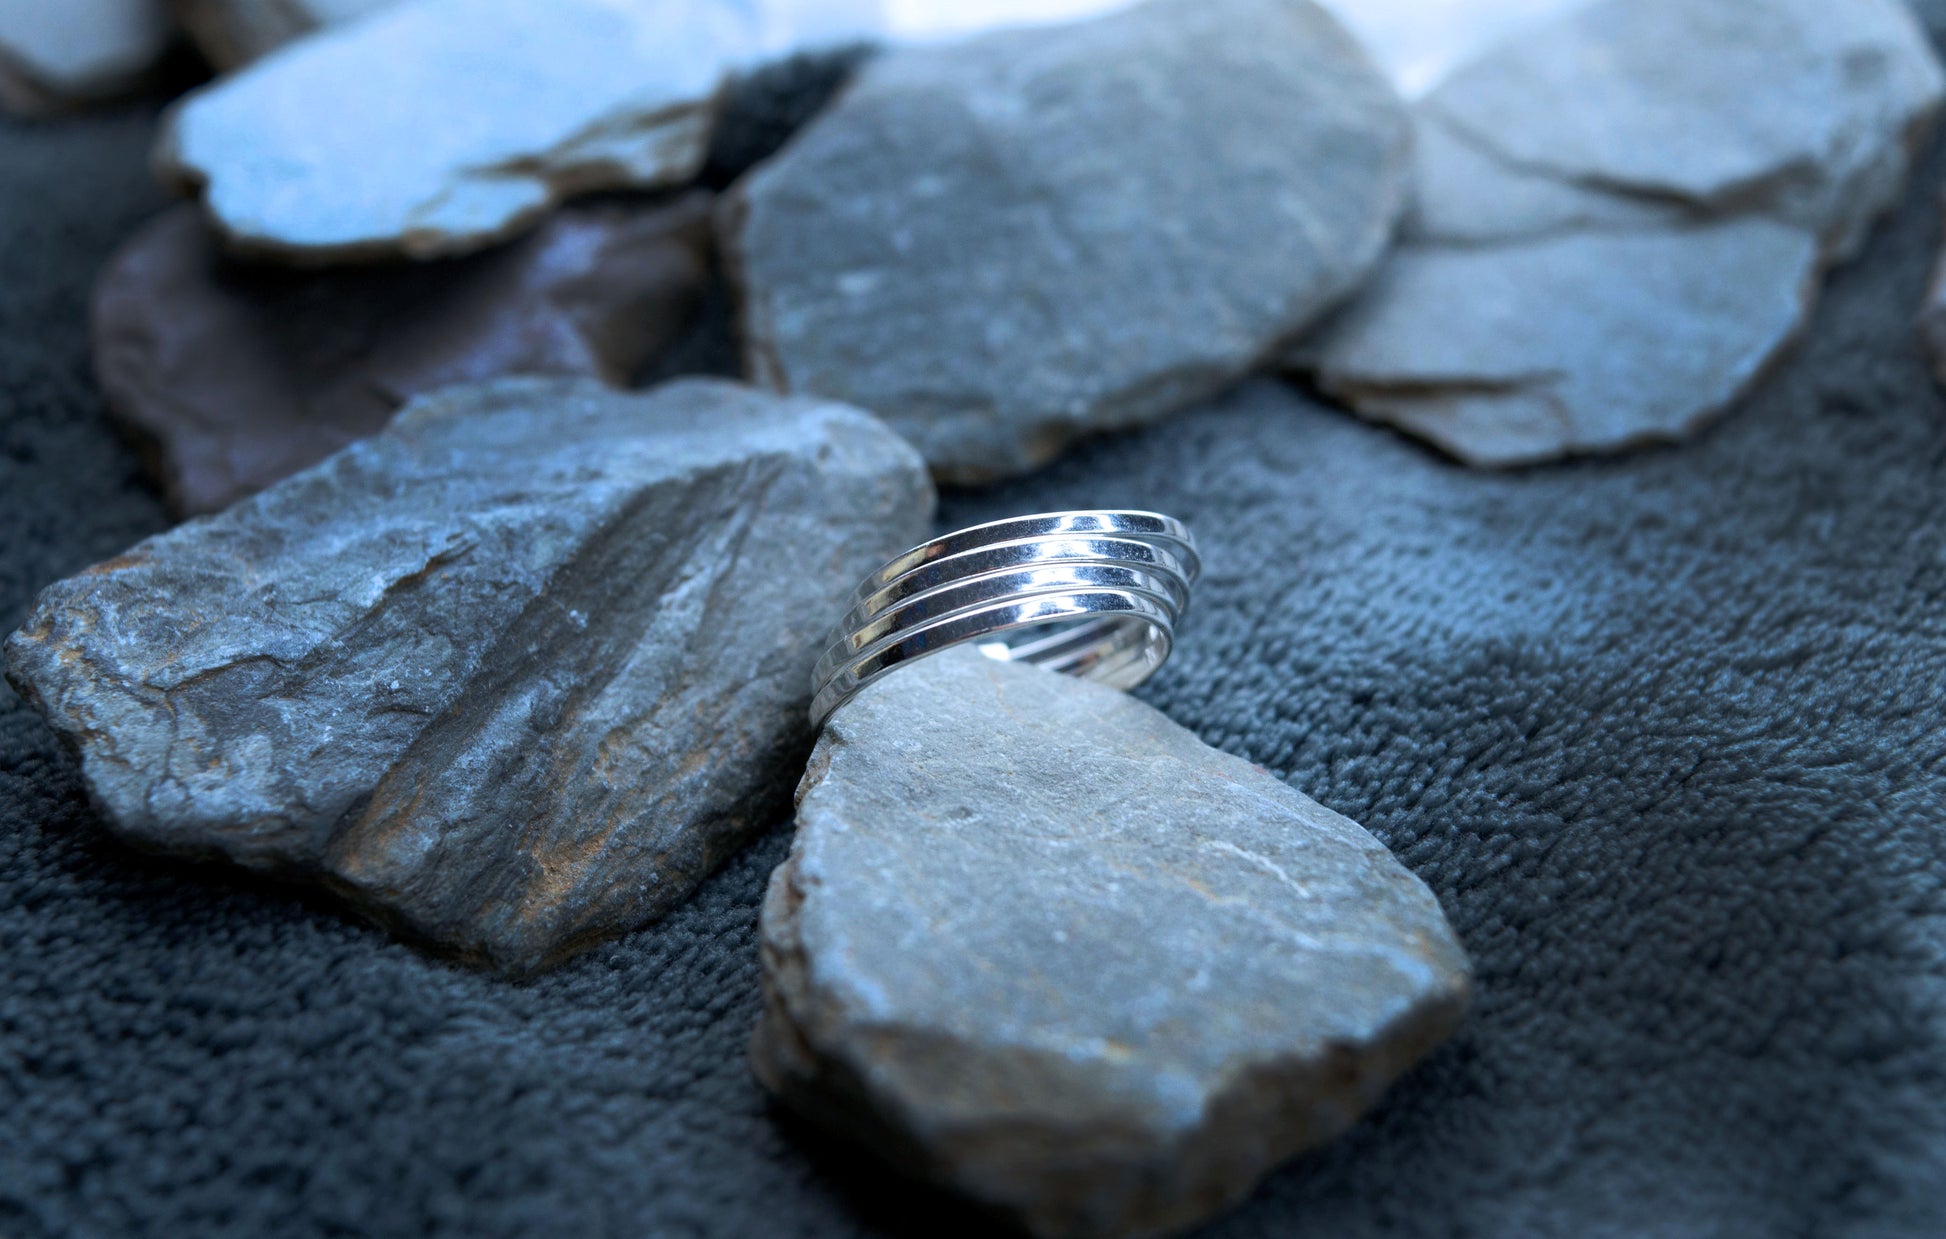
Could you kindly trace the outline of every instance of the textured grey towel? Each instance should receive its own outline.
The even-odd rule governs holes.
[[[1060,506],[1132,504],[1179,513],[1205,538],[1210,569],[1176,659],[1144,694],[1179,720],[1371,828],[1436,889],[1480,969],[1469,1025],[1344,1141],[1279,1173],[1215,1235],[1935,1234],[1946,1205],[1946,417],[1909,327],[1931,261],[1942,160],[1929,158],[1901,214],[1835,282],[1798,354],[1722,425],[1684,448],[1506,476],[1473,474],[1267,383],[1151,432],[1093,444],[1041,477],[947,505],[948,521]],[[433,962],[324,906],[227,872],[146,860],[109,841],[82,801],[72,766],[36,717],[0,688],[0,1234],[937,1235],[941,1204],[770,1115],[742,1057],[757,1006],[753,928],[760,884],[784,851],[783,822],[672,918],[523,986]],[[158,200],[142,167],[152,116],[141,111],[0,130],[0,623],[17,623],[35,589],[160,527],[161,512],[104,418],[86,369],[85,296],[93,270]]]

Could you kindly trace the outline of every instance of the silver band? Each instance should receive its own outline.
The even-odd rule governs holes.
[[[979,525],[937,538],[893,558],[861,583],[814,670],[812,720],[817,727],[854,694],[904,662],[971,641],[993,658],[1027,662],[1125,689],[1148,678],[1170,655],[1176,625],[1201,567],[1193,538],[1182,522],[1154,513],[1134,511],[1081,511],[1027,516]]]

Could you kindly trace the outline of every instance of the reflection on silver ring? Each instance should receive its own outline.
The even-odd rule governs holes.
[[[1144,681],[1166,660],[1200,566],[1194,540],[1182,522],[1154,513],[1134,511],[1081,511],[1027,516],[975,526],[933,540],[893,558],[862,582],[813,671],[812,722],[819,727],[837,708],[868,684],[910,660],[970,641],[996,660],[1027,662],[1127,689]]]

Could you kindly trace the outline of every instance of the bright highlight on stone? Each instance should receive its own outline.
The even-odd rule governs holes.
[[[325,30],[189,96],[178,105],[157,148],[156,165],[167,182],[203,197],[210,218],[235,248],[306,264],[400,254],[419,258],[472,251],[510,236],[565,198],[595,190],[668,186],[691,178],[704,158],[718,93],[727,72],[761,52],[761,31],[751,15],[714,0],[410,0],[355,22]]]

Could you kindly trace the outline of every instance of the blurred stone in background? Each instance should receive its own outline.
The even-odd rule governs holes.
[[[1082,434],[1152,421],[1228,386],[1359,285],[1381,256],[1409,193],[1409,124],[1395,93],[1336,20],[1307,0],[1159,0],[1134,11],[1075,25],[1005,32],[935,48],[893,49],[870,62],[830,109],[735,189],[725,211],[727,263],[740,289],[749,373],[779,390],[820,394],[874,410],[919,447],[939,477],[966,484],[1033,470]]]
[[[1512,167],[1637,198],[1673,200],[1704,214],[1764,214],[1810,231],[1833,259],[1849,258],[1900,189],[1913,152],[1941,101],[1942,72],[1925,32],[1901,0],[1633,0],[1608,0],[1508,43],[1458,70],[1424,101],[1427,115]]]
[[[1345,22],[1409,97],[1422,94],[1453,66],[1521,29],[1586,4],[1590,0],[1322,0],[1324,6]],[[926,42],[963,37],[1001,26],[1069,21],[1104,15],[1132,6],[1138,0],[884,0],[887,40],[898,42]]]
[[[178,22],[215,69],[231,70],[322,27],[338,24],[372,13],[399,0],[171,0]]]
[[[560,200],[595,190],[660,188],[691,180],[703,163],[722,82],[731,69],[748,64],[762,52],[760,23],[714,0],[550,0],[409,0],[346,26],[326,29],[179,102],[156,149],[157,168],[171,185],[201,195],[212,222],[230,246],[256,255],[305,264],[364,260],[391,254],[422,258],[474,251],[528,228]]]
[[[1475,465],[1512,465],[1685,437],[1743,393],[1795,336],[1814,302],[1822,269],[1855,254],[1873,221],[1897,200],[1916,147],[1935,120],[1946,79],[1923,30],[1898,0],[1607,0],[1487,52],[1448,78],[1419,104],[1420,203],[1403,248],[1374,286],[1322,339],[1302,346],[1293,363],[1362,415],[1400,427]]]
[[[0,106],[30,112],[117,95],[139,82],[142,68],[161,52],[170,15],[213,68],[231,71],[303,36],[409,0],[5,0],[0,3]],[[763,55],[773,57],[852,42],[921,43],[957,38],[1001,27],[1071,21],[1127,8],[1136,0],[724,0],[723,6],[750,21]],[[1325,5],[1347,23],[1409,95],[1418,95],[1470,52],[1542,17],[1588,2],[1584,0],[1329,0]],[[76,76],[68,66],[91,64],[111,69]]]
[[[680,335],[708,294],[713,262],[709,194],[698,190],[672,203],[607,203],[569,207],[511,245],[457,260],[307,273],[227,260],[195,207],[179,206],[138,233],[107,268],[97,289],[93,320],[96,368],[112,413],[148,448],[151,465],[178,514],[213,512],[382,428],[403,402],[444,385],[516,374],[586,375],[624,386]]]
[[[163,0],[0,0],[0,105],[20,113],[35,114],[116,97],[141,84],[163,56],[173,35]]]
[[[1425,93],[1450,71],[1483,50],[1517,36],[1523,31],[1587,5],[1592,0],[1326,0],[1327,6],[1339,13],[1392,75],[1405,94],[1415,98]]]
[[[1299,365],[1311,365],[1323,390],[1368,418],[1398,426],[1471,464],[1496,467],[1531,463],[1578,451],[1608,451],[1681,436],[1721,410],[1753,383],[1801,327],[1815,295],[1816,247],[1809,235],[1755,218],[1666,231],[1561,233],[1491,248],[1409,245],[1394,258],[1370,292]]]

